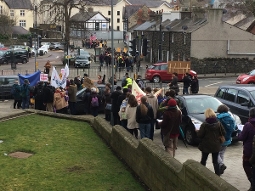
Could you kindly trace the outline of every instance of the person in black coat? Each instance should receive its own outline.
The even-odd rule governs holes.
[[[193,76],[191,81],[191,85],[190,90],[192,94],[194,94],[198,93],[199,89],[199,84],[197,76]]]
[[[188,90],[191,84],[191,78],[189,74],[190,73],[185,73],[185,76],[183,78],[183,94],[189,94],[189,91]]]
[[[178,74],[177,73],[173,73],[173,77],[171,83],[168,84],[170,88],[171,89],[175,90],[177,96],[179,91],[178,78]]]
[[[126,99],[128,91],[128,88],[123,88],[123,93],[118,97],[117,102],[118,108],[118,112],[120,110],[120,106],[121,106],[123,100]]]
[[[43,89],[43,102],[46,107],[46,111],[53,112],[53,104],[55,89],[55,87],[51,86],[49,82],[47,82]]]
[[[83,96],[83,101],[85,105],[84,106],[84,113],[86,114],[90,114],[90,104],[91,90],[90,88],[86,88],[85,92]]]
[[[46,106],[44,105],[43,98],[44,100],[43,96],[44,96],[43,94],[44,84],[41,80],[36,86],[33,92],[33,95],[35,99],[35,109],[40,110],[41,110],[45,111],[46,110]]]
[[[121,87],[119,86],[117,86],[115,91],[111,94],[112,106],[113,117],[114,121],[114,125],[120,124],[120,118],[118,113],[120,108],[120,106],[118,104],[118,97],[122,94],[121,89]]]

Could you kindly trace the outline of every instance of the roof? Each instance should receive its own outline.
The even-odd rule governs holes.
[[[233,87],[234,88],[243,89],[249,91],[254,91],[255,89],[255,88],[254,84],[230,84],[228,85],[221,85],[218,87],[224,87],[229,88]]]
[[[79,21],[83,22],[87,21],[93,17],[94,16],[98,14],[100,14],[106,19],[100,12],[80,12],[78,13],[77,13],[70,18],[70,21]]]
[[[29,31],[20,26],[13,26],[12,29],[13,34],[29,34]]]
[[[10,9],[28,9],[33,10],[33,7],[30,0],[4,0],[7,5]]]
[[[110,6],[111,4],[111,0],[100,0],[101,1],[89,2],[91,1],[86,2],[87,7],[88,6],[92,6],[94,5],[97,6],[101,6],[99,5],[104,6]],[[113,1],[113,5],[115,5],[121,0],[112,0]]]
[[[127,6],[123,7],[124,11],[123,10],[124,15],[123,13],[123,18],[126,18],[124,17],[128,18],[138,11],[139,9],[143,7],[143,5],[125,5]]]
[[[165,1],[153,0],[155,1],[142,0],[136,1],[138,0],[127,0],[127,2],[128,2],[132,5],[145,5],[150,8],[155,8],[159,7],[163,5],[165,5],[169,7],[174,7],[167,2]]]

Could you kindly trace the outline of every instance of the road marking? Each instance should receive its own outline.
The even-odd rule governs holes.
[[[209,87],[217,84],[222,83],[222,81],[220,82],[218,82],[207,85],[204,87]]]

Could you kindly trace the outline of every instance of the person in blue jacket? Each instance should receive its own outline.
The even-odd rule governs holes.
[[[236,126],[235,122],[232,116],[228,113],[229,109],[225,104],[221,104],[217,109],[218,114],[217,115],[218,120],[220,121],[224,128],[226,132],[225,137],[225,141],[226,142],[222,143],[220,151],[219,150],[218,161],[220,170],[220,174],[223,174],[225,169],[227,168],[224,163],[224,156],[227,146],[231,144],[232,138],[231,136]]]

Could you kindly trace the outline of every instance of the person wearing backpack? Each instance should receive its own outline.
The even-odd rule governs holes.
[[[47,81],[46,85],[43,90],[43,102],[46,106],[46,111],[53,112],[53,104],[55,89],[55,87],[51,86],[52,85],[48,82]]]
[[[30,94],[30,88],[28,79],[25,79],[23,85],[22,84],[21,89],[22,105],[22,109],[26,109],[29,108]]]
[[[44,87],[44,84],[41,80],[36,86],[33,92],[33,95],[35,99],[35,109],[40,110],[41,110],[45,111],[46,109],[46,107],[43,101],[44,99],[44,95],[43,91]]]
[[[218,155],[218,161],[220,170],[220,174],[223,174],[225,169],[227,168],[224,163],[224,156],[227,146],[231,144],[232,139],[231,137],[232,133],[234,130],[236,126],[235,122],[231,115],[228,113],[229,109],[225,104],[221,104],[218,108],[217,110],[218,114],[217,115],[217,119],[220,121],[224,128],[226,132],[225,137],[225,141],[226,142],[222,143],[221,148]]]
[[[90,104],[91,102],[90,107],[91,113],[95,118],[98,114],[98,112],[100,104],[99,98],[96,91],[96,88],[91,88],[91,95]]]
[[[21,108],[21,104],[22,100],[20,93],[21,95],[21,87],[18,83],[18,81],[15,81],[15,85],[14,83],[11,90],[11,93],[14,99],[14,103],[13,107],[15,110],[17,105],[17,109],[20,109]]]

